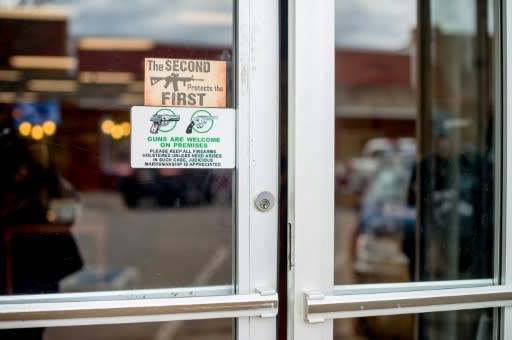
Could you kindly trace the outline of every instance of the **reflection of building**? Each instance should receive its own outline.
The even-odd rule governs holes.
[[[413,68],[410,54],[401,52],[393,53],[388,52],[338,49],[336,53],[336,158],[340,159],[360,155],[364,143],[371,138],[378,137],[413,137],[415,133],[416,105],[413,85]]]
[[[9,10],[3,9],[0,10],[0,23],[1,27],[0,44],[3,47],[0,50],[0,67],[4,69],[9,66],[9,61],[11,57],[16,55],[33,56],[67,56],[67,20],[68,16],[67,12],[54,10],[50,11],[46,11],[38,8],[33,10],[26,9],[22,10],[17,10],[13,9]]]
[[[211,47],[165,46],[146,39],[82,37],[72,42],[68,35],[68,12],[61,10],[40,8],[34,9],[0,9],[0,43],[2,47],[0,51],[0,113],[11,114],[13,104],[26,101],[37,102],[50,99],[58,101],[61,112],[62,123],[53,139],[51,154],[55,156],[54,161],[60,173],[79,190],[97,189],[101,186],[109,186],[113,157],[128,161],[128,138],[115,142],[102,136],[100,130],[101,120],[108,116],[114,122],[129,122],[129,108],[135,105],[143,105],[143,88],[144,58],[149,57],[224,60],[231,61],[231,49]],[[231,86],[228,82],[228,104],[231,99]]]
[[[125,39],[82,37],[70,43],[67,35],[68,15],[65,11],[47,10],[32,11],[13,9],[0,11],[0,25],[2,32],[2,48],[0,52],[0,74],[2,85],[0,100],[7,111],[12,103],[22,100],[35,100],[58,99],[62,110],[62,124],[56,137],[62,144],[76,147],[59,150],[57,164],[62,173],[81,189],[93,188],[104,185],[105,173],[99,170],[109,170],[112,156],[126,157],[123,152],[105,153],[107,147],[101,145],[100,122],[106,115],[116,122],[129,121],[129,107],[143,104],[143,62],[145,57],[194,58],[231,61],[231,50],[211,47],[167,46],[144,39]],[[375,136],[414,136],[415,103],[411,80],[411,59],[408,54],[371,51],[337,50],[336,55],[336,104],[337,158],[358,155],[365,141]],[[125,139],[119,143],[124,150],[129,146]],[[20,60],[26,63],[19,64],[20,57],[30,57]],[[46,42],[43,49],[38,42]],[[9,46],[15,41],[17,46]],[[102,155],[98,154],[97,150],[102,150]]]
[[[129,121],[129,107],[143,104],[143,61],[145,57],[194,58],[231,61],[231,50],[217,47],[167,46],[145,39],[82,37],[70,42],[67,32],[68,14],[62,11],[40,9],[36,11],[0,10],[0,27],[3,33],[1,38],[4,48],[0,52],[0,103],[7,112],[12,103],[25,100],[39,101],[56,98],[62,107],[62,124],[56,137],[64,145],[74,145],[75,149],[63,148],[58,153],[57,164],[62,173],[81,189],[92,188],[107,184],[102,182],[106,171],[112,170],[111,157],[127,158],[128,143],[126,139],[117,143],[120,150],[108,153],[99,132],[99,126],[102,119],[109,117],[116,122]],[[337,49],[336,54],[336,158],[343,159],[360,155],[364,143],[373,137],[415,137],[416,104],[413,85],[415,76],[413,59],[408,51],[390,52],[363,50]],[[92,176],[90,169],[97,169]],[[34,41],[46,42],[34,45]]]
[[[0,51],[0,80],[2,84],[0,95],[2,111],[7,112],[12,103],[25,100],[38,101],[55,98],[61,105],[62,123],[55,138],[60,142],[55,145],[73,145],[74,148],[63,147],[52,154],[59,155],[55,160],[60,172],[80,189],[96,188],[105,184],[105,171],[110,172],[112,158],[127,158],[127,139],[114,143],[110,140],[101,137],[99,126],[103,117],[109,117],[116,122],[129,121],[129,107],[143,104],[143,62],[145,57],[195,58],[230,61],[232,52],[228,49],[207,47],[167,46],[143,39],[83,37],[70,42],[67,34],[68,14],[63,11],[39,9],[35,11],[0,10],[0,27],[2,31],[2,45],[7,47]],[[343,158],[359,154],[365,141],[375,136],[414,136],[415,105],[413,90],[411,86],[411,57],[405,53],[390,53],[371,51],[337,50],[336,55],[336,106],[337,158]],[[45,44],[33,44],[38,40]]]

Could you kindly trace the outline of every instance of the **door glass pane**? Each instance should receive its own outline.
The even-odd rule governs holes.
[[[72,338],[78,340],[86,340],[90,339],[105,340],[136,340],[143,339],[166,340],[170,339],[177,340],[201,340],[206,339],[231,340],[233,337],[233,320],[229,319],[213,319],[211,320],[189,321],[179,321],[155,323],[143,323],[112,325],[79,326],[69,327],[39,328],[26,329],[0,330],[0,336],[4,339],[20,340],[31,339],[58,340],[63,340]]]
[[[496,42],[494,0],[440,1],[417,2],[413,0],[368,1],[340,0],[336,2],[336,191],[335,284],[492,278],[495,228],[495,172],[498,156],[494,145],[497,102],[495,48]],[[422,22],[417,22],[417,9]]]
[[[233,3],[229,1],[131,1],[121,4],[115,1],[54,0],[48,1],[0,1],[0,157],[2,161],[0,172],[0,294],[71,292],[220,285],[233,286],[233,171],[212,169],[135,169],[130,166],[130,107],[144,105],[144,57],[194,60],[221,61],[226,63],[226,108],[234,107],[233,46]],[[169,94],[176,87],[203,85],[202,79],[186,79],[169,80]],[[175,105],[194,105],[189,102]]]
[[[478,310],[469,310],[416,314],[379,316],[362,318],[346,319],[338,319],[334,321],[334,340],[386,339],[415,340],[493,340],[493,329],[497,329],[497,320],[493,309],[480,309]]]

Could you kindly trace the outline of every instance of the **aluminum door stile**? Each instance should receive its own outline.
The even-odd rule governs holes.
[[[277,283],[277,266],[278,204],[268,211],[262,212],[256,208],[255,199],[258,194],[268,190],[277,200],[278,194],[278,154],[279,138],[278,134],[279,106],[278,84],[279,79],[278,20],[278,2],[270,0],[239,0],[236,5],[237,21],[236,47],[237,83],[237,166],[238,170],[237,181],[238,192],[237,205],[237,223],[238,227],[237,244],[237,292],[241,294],[249,293],[261,288],[270,288],[269,292],[275,291]],[[276,339],[276,318],[255,318],[238,318],[237,333],[239,339]]]
[[[324,1],[290,0],[288,4],[288,61],[288,96],[289,117],[288,142],[289,147],[288,198],[288,208],[290,251],[288,282],[288,338],[296,340],[331,340],[333,336],[332,319],[320,324],[306,324],[304,291],[313,291],[331,292],[333,287],[334,273],[334,122],[334,58],[335,54],[334,45],[335,1],[331,0]]]

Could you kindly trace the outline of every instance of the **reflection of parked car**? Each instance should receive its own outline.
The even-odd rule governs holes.
[[[360,226],[357,237],[356,247],[355,270],[363,282],[394,282],[410,280],[409,275],[409,266],[411,254],[407,250],[408,245],[414,247],[414,232],[416,221],[416,207],[408,205],[407,198],[413,164],[408,158],[394,156],[383,162],[362,198],[360,213]]]
[[[131,169],[130,172],[120,178],[119,189],[127,206],[132,207],[136,207],[143,197],[151,197],[155,198],[158,204],[166,206],[176,206],[206,202],[211,202],[213,194],[212,189],[214,178],[212,171],[208,170],[198,169]]]

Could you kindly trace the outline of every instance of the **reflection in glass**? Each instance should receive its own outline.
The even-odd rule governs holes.
[[[338,319],[334,321],[334,340],[340,340],[380,339],[389,340],[393,339],[406,340],[488,340],[493,339],[493,326],[496,322],[492,310],[468,310],[417,314],[378,316],[352,319]]]
[[[394,0],[394,10],[374,2],[370,7],[365,1],[339,0],[337,4],[336,93],[336,257],[335,283],[340,284],[491,278],[493,274],[494,217],[495,127],[496,108],[493,1],[464,1],[455,3],[433,0],[419,4],[421,23],[416,23],[416,0]],[[385,30],[381,22],[389,26]]]
[[[414,184],[418,194],[419,217],[423,230],[419,239],[419,279],[426,280],[483,278],[492,276],[492,265],[494,226],[494,124],[495,118],[494,61],[492,31],[488,31],[488,22],[492,16],[492,10],[487,11],[491,1],[468,1],[458,4],[446,4],[440,1],[431,1],[431,13],[429,35],[430,45],[424,47],[430,52],[430,59],[422,62],[425,72],[423,76],[421,94],[430,98],[430,102],[423,102],[420,108],[421,119],[420,123],[422,139],[419,148],[421,158]],[[445,16],[446,12],[459,11],[463,8],[473,8],[468,15],[472,20],[456,23]]]
[[[143,62],[145,57],[221,60],[227,61],[227,107],[233,107],[232,45],[232,3],[228,1],[172,2],[158,0],[124,3],[121,10],[111,11],[106,9],[117,7],[117,3],[67,0],[55,0],[50,5],[24,6],[24,2],[11,1],[9,6],[0,4],[0,158],[4,160],[0,169],[0,227],[2,234],[0,249],[0,294],[15,294],[225,285],[232,285],[232,236],[233,232],[232,185],[233,170],[134,169],[129,166],[130,137],[130,107],[143,104]]]

